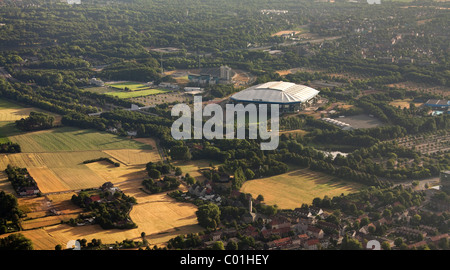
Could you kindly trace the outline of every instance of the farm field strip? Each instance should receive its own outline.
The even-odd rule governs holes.
[[[100,132],[93,130],[84,130],[68,127],[63,127],[49,130],[39,131],[22,134],[9,137],[12,142],[16,142],[22,146],[22,152],[30,152],[34,153],[39,152],[76,151],[91,150],[120,149],[150,149],[147,145],[125,138],[120,137],[116,135],[105,132]]]
[[[41,109],[18,104],[14,102],[3,99],[0,98],[0,122],[13,122],[29,116],[30,112],[34,111],[38,112],[42,112],[50,115],[55,117],[54,125],[59,125],[62,117],[63,116],[50,112]]]
[[[47,216],[39,218],[22,221],[21,225],[24,230],[29,230],[44,227],[60,224],[63,221],[67,221],[78,216],[78,214],[71,214],[67,215],[49,216]]]
[[[115,183],[130,180],[146,178],[145,164],[151,161],[155,162],[160,160],[159,155],[152,150],[135,150],[138,151],[146,151],[142,155],[138,157],[136,164],[122,165],[119,168],[107,162],[96,162],[83,165],[83,161],[105,157],[113,157],[102,151],[93,151],[61,152],[49,153],[32,153],[0,154],[0,170],[4,170],[8,164],[15,166],[28,168],[30,173],[36,181],[42,193],[49,193],[97,187],[108,181]],[[5,174],[4,186],[12,190]]]
[[[128,149],[122,149],[118,150],[107,150],[103,151],[103,152],[117,160],[122,163],[126,165],[139,165],[146,164],[151,161],[156,162],[161,160],[159,154],[157,150],[148,150]]]

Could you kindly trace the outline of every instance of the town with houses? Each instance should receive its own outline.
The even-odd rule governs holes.
[[[450,172],[446,171],[441,173],[441,182],[444,186],[436,186],[421,192],[424,199],[419,205],[415,205],[405,208],[399,200],[391,204],[385,204],[375,209],[371,207],[381,203],[376,197],[364,203],[355,203],[356,209],[368,209],[368,211],[361,211],[356,215],[347,215],[339,210],[323,208],[312,205],[303,205],[293,210],[281,210],[272,215],[258,214],[253,206],[264,202],[252,198],[250,194],[245,194],[238,191],[233,191],[230,196],[222,196],[214,192],[214,183],[209,181],[191,186],[188,191],[176,196],[179,200],[193,202],[199,199],[205,202],[247,209],[239,221],[232,226],[222,226],[200,235],[202,245],[193,249],[211,249],[218,241],[223,242],[226,248],[231,242],[242,243],[242,239],[250,237],[252,245],[243,244],[243,249],[286,250],[308,250],[347,249],[343,247],[350,238],[360,245],[359,249],[374,249],[366,244],[370,241],[375,240],[383,244],[383,249],[423,249],[432,246],[438,249],[448,248],[448,236],[447,230],[449,223],[448,211],[450,207],[447,201],[441,201],[433,197],[442,187],[448,188]],[[419,225],[414,221],[424,213],[428,214],[444,222],[433,226]],[[357,246],[349,246],[348,249],[358,249]],[[373,212],[383,213],[374,217]],[[437,227],[437,225],[443,225],[442,229]],[[400,190],[405,188],[399,185]],[[382,233],[377,232],[382,229]]]

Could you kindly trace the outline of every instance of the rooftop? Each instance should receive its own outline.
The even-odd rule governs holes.
[[[233,95],[230,99],[242,101],[269,103],[295,103],[306,102],[311,99],[315,97],[319,92],[319,91],[310,87],[289,82],[277,81],[274,81],[252,86]]]

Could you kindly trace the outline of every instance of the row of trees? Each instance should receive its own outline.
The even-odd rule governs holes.
[[[18,194],[24,189],[30,187],[37,189],[37,184],[33,177],[31,176],[26,168],[21,168],[13,166],[9,165],[8,163],[6,170],[5,168],[5,172],[7,175],[8,179]]]
[[[24,131],[34,131],[38,130],[49,129],[53,127],[53,122],[55,118],[52,116],[45,113],[39,112],[30,112],[29,117],[20,119],[15,122],[17,128]]]
[[[0,153],[19,153],[21,152],[21,148],[19,144],[10,142],[5,142],[7,143],[1,143],[0,146]]]

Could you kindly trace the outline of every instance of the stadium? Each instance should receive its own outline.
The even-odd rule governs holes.
[[[233,103],[241,103],[246,104],[250,103],[263,104],[280,104],[280,112],[292,112],[302,110],[310,104],[314,103],[319,92],[319,91],[310,87],[289,82],[278,81],[274,81],[253,86],[243,90],[231,96],[229,100]]]

